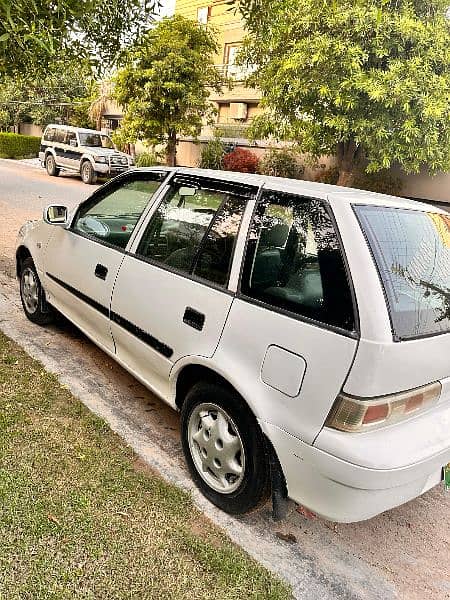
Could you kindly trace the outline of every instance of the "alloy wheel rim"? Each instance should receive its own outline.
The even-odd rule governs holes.
[[[22,272],[21,285],[21,289],[23,301],[25,305],[27,312],[33,314],[36,310],[38,306],[39,300],[38,287],[38,283],[37,278],[34,272],[31,269],[27,268]]]
[[[245,456],[244,447],[238,429],[230,416],[218,405],[207,403],[202,403],[195,407],[190,416],[188,424],[188,440],[190,452],[195,466],[200,476],[212,489],[223,494],[230,494],[237,490],[241,484],[245,473]]]

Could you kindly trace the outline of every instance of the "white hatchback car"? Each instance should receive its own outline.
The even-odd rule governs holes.
[[[48,206],[41,221],[22,226],[17,247],[17,269],[24,312],[33,323],[48,323],[57,308],[101,348],[181,414],[182,445],[191,474],[204,495],[228,513],[244,513],[267,499],[271,489],[275,500],[285,495],[328,519],[343,522],[361,521],[409,500],[449,478],[450,446],[450,221],[447,213],[418,202],[360,191],[293,180],[203,170],[156,168],[130,171],[105,184],[69,216],[64,206]]]

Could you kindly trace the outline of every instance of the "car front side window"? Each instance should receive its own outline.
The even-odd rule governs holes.
[[[151,174],[146,174],[145,178],[136,178],[121,182],[112,189],[106,189],[101,195],[96,195],[83,204],[76,215],[71,228],[74,232],[94,238],[102,242],[124,249],[126,246],[137,223],[144,210],[166,176],[166,173],[155,172]]]

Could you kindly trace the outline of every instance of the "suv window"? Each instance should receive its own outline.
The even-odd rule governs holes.
[[[150,221],[137,249],[138,255],[182,272],[196,275],[201,278],[222,286],[227,284],[234,246],[246,202],[245,198],[232,192],[215,190],[199,187],[188,187],[181,183],[174,184]],[[186,195],[189,189],[191,195]]]
[[[81,146],[92,147],[97,147],[101,148],[114,149],[114,145],[112,141],[108,136],[103,134],[93,133],[79,132],[80,144]]]
[[[53,141],[55,136],[56,130],[53,126],[52,128],[47,128],[44,135],[44,140],[49,141]]]
[[[356,206],[355,211],[372,252],[385,290],[394,336],[397,341],[441,333],[450,332],[450,216],[436,213],[378,206]]]
[[[353,331],[355,326],[352,297],[336,232],[332,221],[321,201],[280,192],[267,191],[263,195],[257,207],[250,230],[241,288],[242,294],[278,309],[285,310],[342,329]]]
[[[140,217],[150,200],[167,174],[155,172],[145,174],[145,178],[136,178],[121,182],[112,191],[110,186],[102,193],[93,197],[81,206],[72,225],[72,230],[95,238],[121,248],[125,248]]]
[[[64,143],[65,136],[66,134],[66,130],[61,129],[57,128],[59,129],[55,129],[55,131],[54,136],[52,141],[58,143]]]
[[[76,146],[77,144],[76,133],[74,132],[67,132],[65,138],[65,144],[70,145],[71,143],[72,142],[76,142],[72,145]]]

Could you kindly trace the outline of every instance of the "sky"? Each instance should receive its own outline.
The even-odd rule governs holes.
[[[162,1],[161,16],[169,16],[173,14],[175,6],[175,0],[162,0]]]

